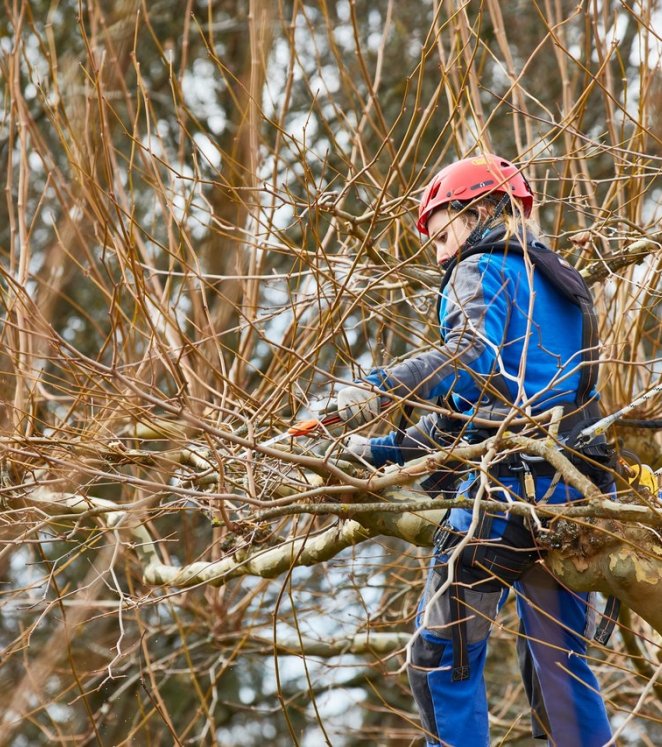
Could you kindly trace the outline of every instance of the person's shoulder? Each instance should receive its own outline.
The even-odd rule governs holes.
[[[519,245],[506,246],[502,245],[488,248],[486,247],[485,251],[471,255],[464,260],[468,265],[473,265],[474,270],[484,273],[497,273],[501,274],[511,271],[520,271],[525,264],[524,253]]]
[[[502,253],[494,253],[487,251],[473,252],[468,256],[463,257],[452,269],[448,281],[444,285],[444,293],[452,288],[456,293],[474,289],[486,282],[491,275],[502,281],[504,273],[517,272],[517,267],[510,267],[506,256]]]
[[[450,271],[450,275],[448,278],[448,285],[453,286],[466,281],[473,282],[471,279],[480,271],[483,253],[473,253],[470,255],[462,258],[454,265]]]

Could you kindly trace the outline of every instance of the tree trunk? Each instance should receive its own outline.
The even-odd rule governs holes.
[[[563,548],[549,552],[546,563],[561,582],[578,591],[598,591],[615,596],[652,626],[657,631],[662,633],[662,545],[658,531],[650,527],[613,521],[596,520],[589,525],[580,528],[566,523],[558,530],[557,537],[563,537]]]

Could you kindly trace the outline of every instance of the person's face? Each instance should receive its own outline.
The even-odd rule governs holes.
[[[461,215],[454,211],[450,211],[446,208],[440,208],[430,216],[427,226],[430,238],[436,250],[436,263],[441,267],[456,255],[471,233],[472,227],[466,214]]]

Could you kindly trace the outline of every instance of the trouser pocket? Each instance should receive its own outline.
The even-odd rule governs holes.
[[[521,516],[509,517],[501,537],[491,539],[493,516],[484,513],[480,519],[478,528],[474,536],[462,552],[459,565],[459,581],[468,584],[474,584],[483,591],[496,591],[510,586],[522,576],[540,556],[532,533]]]

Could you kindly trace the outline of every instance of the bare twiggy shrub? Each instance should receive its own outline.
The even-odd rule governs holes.
[[[2,569],[1,744],[409,745],[421,735],[401,664],[440,507],[424,503],[414,479],[426,465],[375,476],[343,462],[336,431],[323,438],[260,446],[354,377],[439,342],[434,313],[438,280],[431,252],[414,230],[417,201],[429,175],[453,158],[494,150],[522,165],[539,199],[536,217],[554,248],[582,269],[596,294],[605,362],[600,386],[605,412],[614,411],[660,381],[661,22],[659,3],[525,3],[368,0],[175,3],[7,0],[0,26],[2,91],[0,147],[5,199],[0,205]],[[641,616],[626,615],[612,648],[591,651],[622,744],[660,743],[659,638],[660,583],[638,577],[629,599]],[[515,606],[508,604],[493,638],[489,673],[493,735],[499,744],[528,744],[528,717],[513,658]],[[589,513],[565,517],[638,551],[637,568],[659,573],[659,504],[646,494],[619,508],[593,495]],[[662,464],[659,430],[620,424],[613,436],[658,469]],[[639,421],[662,417],[662,396],[632,414]],[[397,402],[374,429],[386,428]],[[530,448],[512,441],[501,449]]]

